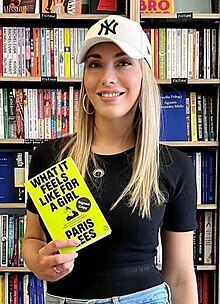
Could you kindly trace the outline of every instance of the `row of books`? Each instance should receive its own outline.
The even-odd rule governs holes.
[[[81,76],[83,65],[76,64],[76,53],[81,44],[84,40],[86,29],[84,28],[49,28],[11,27],[0,27],[0,76],[17,77],[79,77]]]
[[[126,14],[126,0],[108,1],[110,0],[89,0],[85,1],[81,0],[64,0],[66,1],[58,0],[22,0],[16,1],[6,0],[2,0],[0,6],[0,13],[32,13],[39,14],[37,13],[49,14],[53,14],[57,13],[62,14],[79,14],[83,13],[92,14]]]
[[[163,92],[161,94],[161,103],[162,107],[160,141],[191,141],[195,142],[200,141],[215,141],[217,137],[217,121],[216,114],[217,96],[212,96],[212,94],[202,94],[194,91],[188,92],[175,90],[177,91]]]
[[[216,294],[215,285],[215,278],[213,273],[209,271],[198,271],[196,275],[197,275],[197,279],[198,299],[198,304],[210,304],[215,303]]]
[[[26,215],[10,214],[1,214],[0,217],[0,267],[21,267],[25,266],[21,253],[22,245],[22,241],[26,225]]]
[[[187,154],[192,160],[195,172],[197,187],[197,203],[198,205],[203,204],[212,204],[216,201],[215,198],[216,176],[216,156],[215,151],[209,150],[210,151],[198,152],[187,152]]]
[[[0,89],[0,138],[14,138],[37,139],[47,139],[63,137],[74,133],[76,129],[78,120],[77,116],[78,110],[79,90],[75,89],[72,86],[67,89],[12,89],[8,88]]]
[[[217,28],[205,28],[201,29],[185,28],[171,28],[144,28],[151,42],[152,48],[154,73],[156,79],[186,78],[191,79],[207,79],[218,78],[218,32]]]
[[[198,226],[197,230],[194,231],[194,243],[193,247],[194,251],[194,264],[197,265],[209,265],[216,264],[216,245],[215,247],[216,241],[216,216],[215,211],[207,211],[209,210],[203,211],[199,210],[197,213],[197,218]]]
[[[7,304],[11,303],[16,304],[32,304],[30,303],[39,304],[45,304],[45,293],[46,287],[44,282],[36,277],[32,273],[28,274],[22,274],[10,273],[6,272],[6,273],[0,275],[0,304]]]

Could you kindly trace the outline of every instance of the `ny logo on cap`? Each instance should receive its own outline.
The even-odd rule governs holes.
[[[118,25],[118,21],[117,23],[114,19],[108,24],[108,22],[106,19],[101,25],[101,27],[99,33],[98,31],[98,35],[101,35],[103,31],[104,30],[105,30],[104,35],[108,35],[110,31],[112,34],[116,34],[116,26]]]

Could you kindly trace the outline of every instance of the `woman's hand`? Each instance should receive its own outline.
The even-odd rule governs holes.
[[[48,281],[56,281],[65,276],[73,270],[75,260],[79,254],[77,252],[62,254],[59,253],[59,249],[66,247],[76,247],[81,243],[77,240],[67,240],[58,240],[52,241],[43,247],[39,249],[37,260],[37,265],[35,265],[35,269],[34,274],[41,279]]]

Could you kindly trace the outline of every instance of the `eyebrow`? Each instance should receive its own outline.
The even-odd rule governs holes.
[[[92,57],[93,58],[101,59],[102,57],[100,54],[96,53],[91,53],[93,54],[89,54],[86,58],[86,60],[87,60]],[[126,53],[122,51],[120,52],[115,54],[114,57],[115,58],[116,58],[126,55]]]

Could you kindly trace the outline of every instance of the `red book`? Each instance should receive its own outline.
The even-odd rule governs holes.
[[[209,274],[206,270],[203,274],[203,302],[201,303],[205,304],[209,304],[210,303],[209,298],[210,297],[209,290]]]

